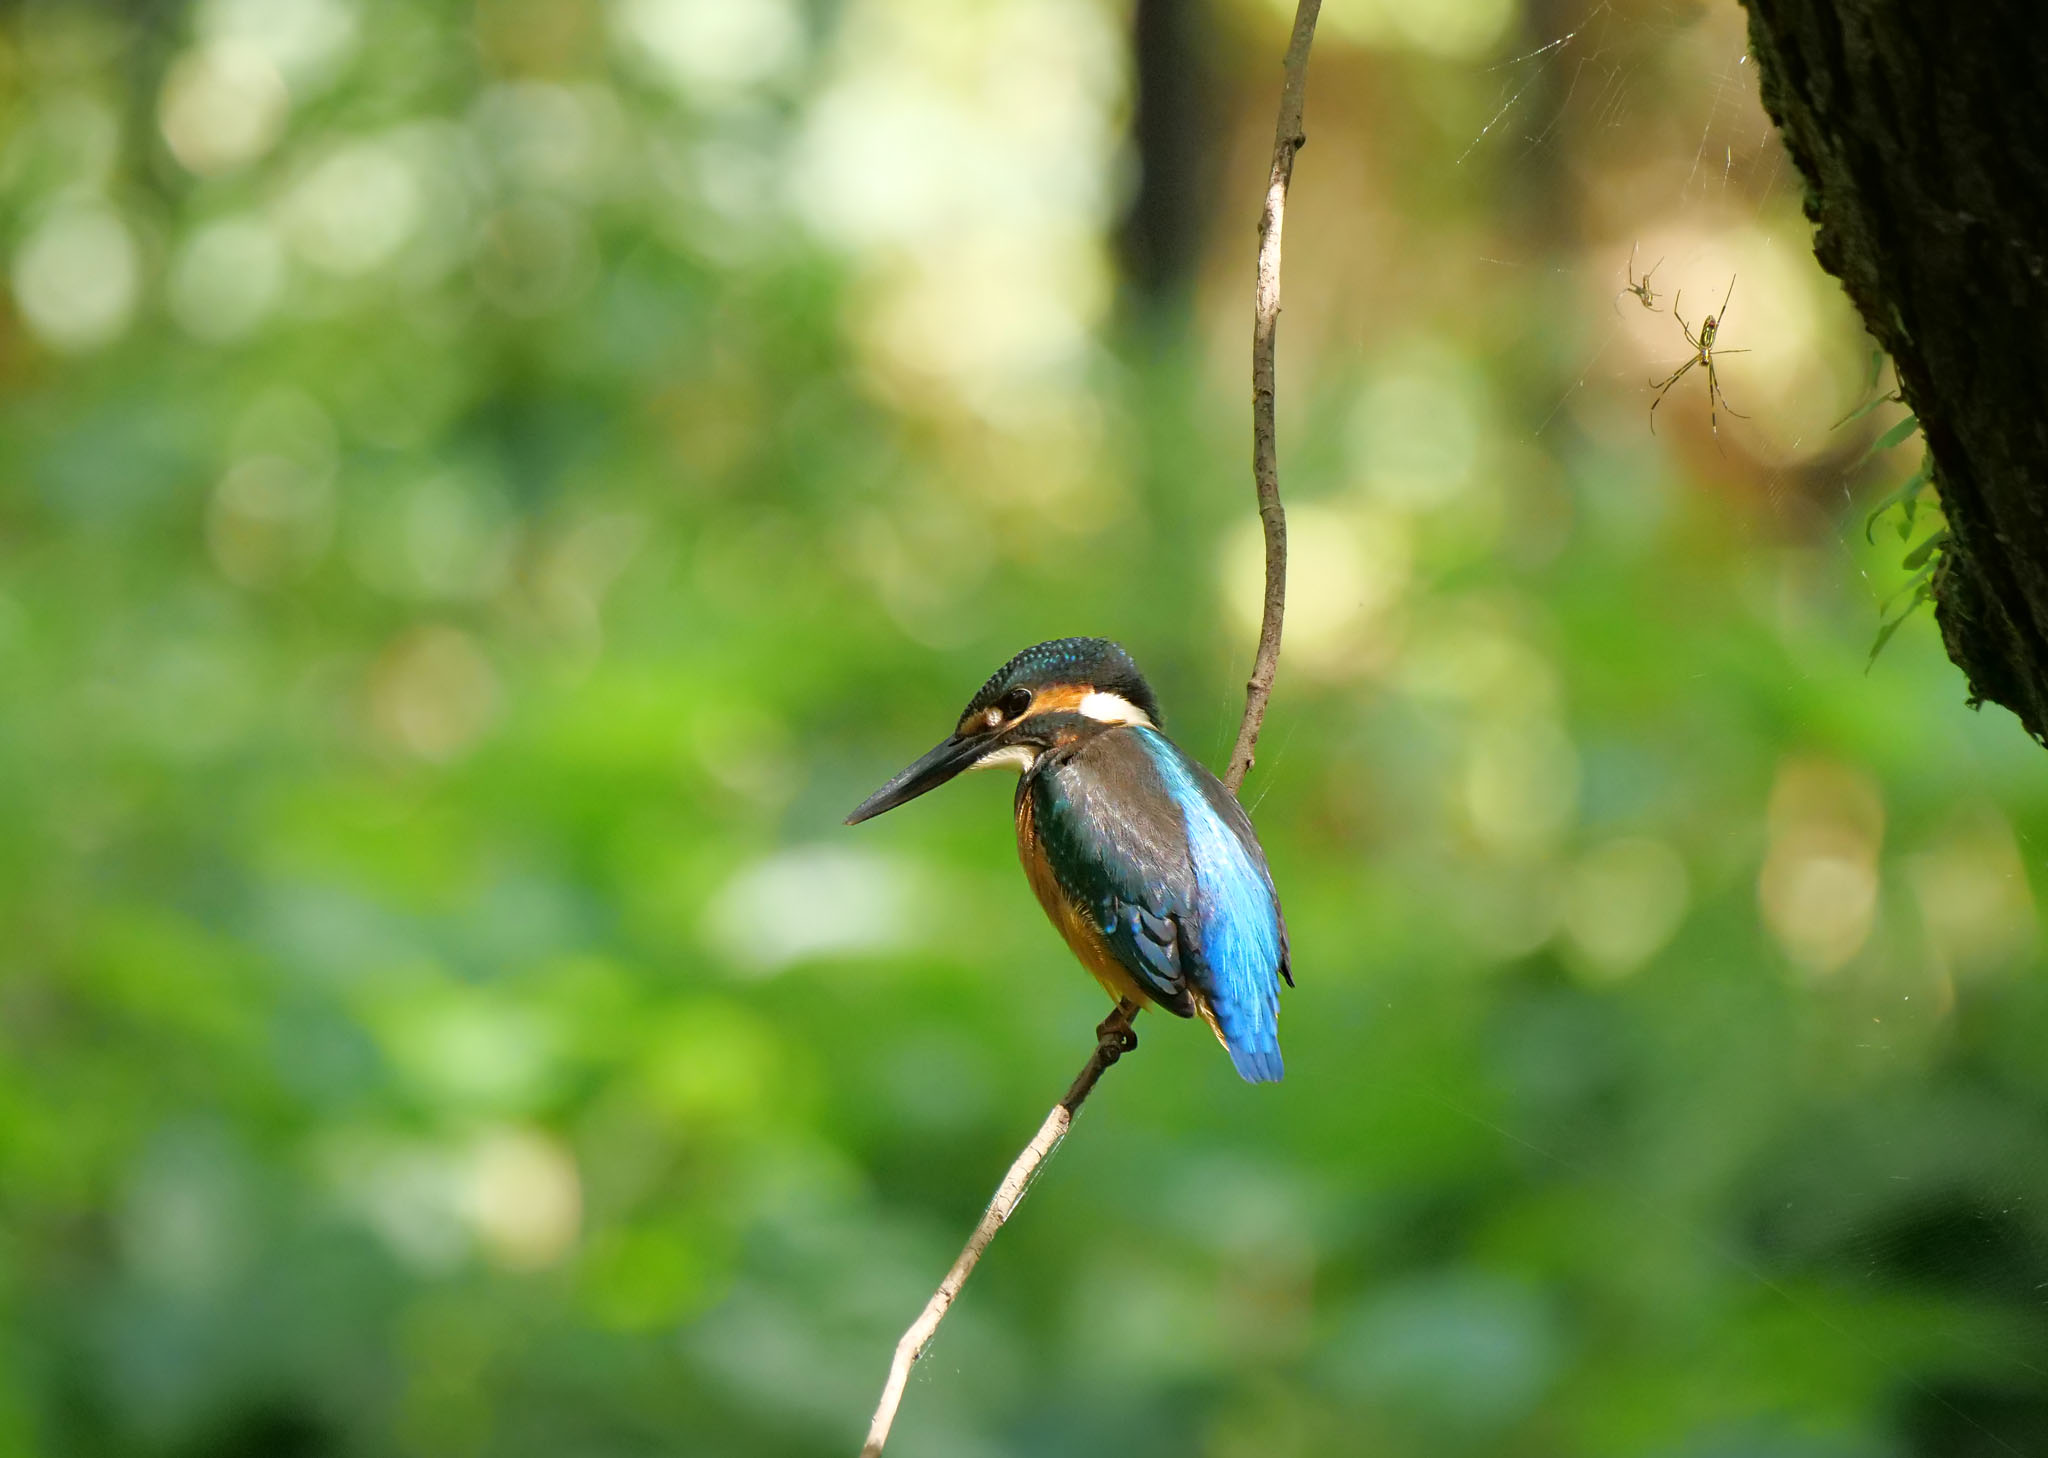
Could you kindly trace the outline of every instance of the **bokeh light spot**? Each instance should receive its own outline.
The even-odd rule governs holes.
[[[1562,725],[1542,718],[1521,721],[1494,721],[1477,726],[1470,738],[1460,785],[1462,805],[1473,834],[1490,852],[1512,858],[1539,856],[1554,846],[1576,817],[1580,765],[1576,749]]]
[[[324,478],[299,463],[273,456],[259,456],[236,463],[218,483],[208,507],[207,540],[215,562],[225,576],[242,587],[264,587],[298,574],[318,559],[332,528],[332,495]]]
[[[1832,761],[1793,757],[1780,766],[1771,794],[1768,813],[1769,845],[1758,879],[1758,897],[1766,925],[1792,960],[1813,974],[1832,973],[1848,962],[1864,944],[1874,924],[1878,899],[1878,859],[1884,824],[1883,806],[1875,786],[1865,775]]]
[[[2012,965],[2038,944],[2039,932],[2035,904],[2025,864],[2009,823],[1998,811],[1986,805],[1961,815],[1927,849],[1910,858],[1907,868],[1926,934],[1944,970],[1960,975],[1988,973]]]
[[[255,217],[213,221],[194,231],[175,256],[168,282],[168,304],[177,323],[195,338],[218,343],[244,338],[262,325],[282,298],[287,278],[287,263],[282,243],[270,225]]]
[[[140,288],[140,262],[135,242],[120,214],[104,204],[89,202],[66,205],[53,212],[32,230],[13,259],[12,278],[15,295],[26,321],[39,337],[60,350],[82,351],[104,346],[124,331],[135,308]]]
[[[285,200],[283,219],[288,236],[301,256],[321,270],[340,275],[362,274],[387,261],[408,238],[420,212],[420,192],[413,172],[395,151],[370,143],[356,143],[333,153],[300,179]]]
[[[907,868],[876,854],[830,846],[793,848],[744,868],[715,896],[706,931],[730,964],[758,975],[771,975],[800,960],[819,956],[880,953],[905,945],[918,918],[915,879]]]
[[[685,95],[716,94],[763,83],[787,71],[801,56],[805,37],[802,15],[792,0],[623,0],[614,11],[614,26],[630,52]]]
[[[1408,582],[1412,536],[1405,517],[1388,510],[1358,512],[1310,502],[1289,509],[1286,649],[1292,664],[1328,677],[1355,676],[1385,663],[1393,645],[1387,618]],[[1264,541],[1257,519],[1234,524],[1220,560],[1220,586],[1237,630],[1256,634],[1262,613],[1264,588]]]
[[[358,17],[353,0],[201,0],[196,20],[199,32],[210,39],[239,43],[254,49],[274,65],[294,91],[308,94],[332,79],[342,60],[351,52],[358,38]]]
[[[559,1140],[531,1128],[501,1128],[486,1135],[472,1153],[468,1174],[465,1205],[484,1251],[500,1264],[514,1270],[537,1270],[557,1263],[572,1247],[580,1230],[582,1218],[582,1184],[574,1156]]]
[[[1482,437],[1481,395],[1484,381],[1471,366],[1418,345],[1397,352],[1405,368],[1376,377],[1361,391],[1351,414],[1349,437],[1353,469],[1366,491],[1392,504],[1413,509],[1446,505],[1463,495],[1473,483]]]
[[[172,63],[164,82],[159,105],[159,123],[171,152],[189,172],[212,177],[245,166],[270,150],[284,130],[291,102],[283,80],[265,55],[249,46],[223,41],[188,52]]]
[[[1485,54],[1499,42],[1516,12],[1513,0],[1443,0],[1430,4],[1407,4],[1400,0],[1357,0],[1325,10],[1323,23],[1332,37],[1372,46],[1412,49],[1429,55],[1467,59]],[[1295,7],[1284,0],[1269,0],[1270,6],[1291,18]]]
[[[469,750],[497,718],[500,696],[497,676],[469,634],[442,624],[410,631],[388,648],[373,669],[370,686],[371,721],[382,738],[394,747],[427,761],[446,762]]]
[[[1619,978],[1637,970],[1670,940],[1685,914],[1690,884],[1683,858],[1667,842],[1647,837],[1624,837],[1594,847],[1572,869],[1567,885],[1564,928],[1585,969],[1598,979]]]

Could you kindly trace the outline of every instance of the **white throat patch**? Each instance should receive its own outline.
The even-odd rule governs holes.
[[[1078,707],[1079,712],[1090,719],[1109,724],[1131,724],[1151,727],[1153,722],[1144,711],[1120,695],[1095,689],[1084,696]]]
[[[974,771],[997,768],[1005,765],[1014,767],[1021,772],[1030,769],[1037,757],[1037,750],[1022,744],[1012,744],[990,752],[976,760],[969,768]]]

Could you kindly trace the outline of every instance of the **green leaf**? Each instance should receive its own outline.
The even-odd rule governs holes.
[[[1874,397],[1856,408],[1836,422],[1832,429],[1838,429],[1847,424],[1863,418],[1882,405],[1902,403],[1901,397],[1895,393]]]
[[[1947,543],[1949,539],[1949,532],[1943,531],[1931,535],[1917,546],[1903,559],[1902,566],[1908,569],[1916,569],[1926,564],[1933,552]]]
[[[1894,616],[1883,622],[1870,650],[1866,666],[1866,674],[1897,630],[1922,604],[1930,602],[1933,596],[1933,582],[1931,572],[1916,581],[1911,601]]]
[[[1894,448],[1903,442],[1919,428],[1917,414],[1909,414],[1878,437],[1865,452],[1861,460],[1867,460],[1876,455]]]
[[[1903,613],[1883,623],[1870,649],[1866,665],[1866,674],[1873,665],[1882,651],[1909,614]]]
[[[1924,453],[1920,467],[1899,487],[1872,509],[1866,521],[1866,541],[1874,541],[1874,527],[1877,520],[1886,512],[1895,507],[1904,507],[1905,521],[1901,531],[1902,540],[1909,534],[1921,491],[1931,479],[1931,458]]]
[[[1911,611],[1913,607],[1931,598],[1936,566],[1928,565],[1918,570],[1915,574],[1884,597],[1880,604],[1880,616],[1889,612],[1896,601],[1910,593],[1911,597],[1902,611]]]
[[[1871,353],[1867,377],[1858,393],[1860,397],[1868,397],[1865,402],[1837,421],[1831,429],[1838,429],[1842,426],[1863,417],[1888,400],[1897,400],[1897,394],[1881,395],[1875,394],[1878,382],[1881,377],[1885,360],[1884,351],[1874,349]]]

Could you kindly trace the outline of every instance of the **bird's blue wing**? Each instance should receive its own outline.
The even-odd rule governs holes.
[[[1182,813],[1190,861],[1195,871],[1194,918],[1182,922],[1190,944],[1184,957],[1196,993],[1206,1001],[1239,1074],[1251,1082],[1276,1081],[1284,1074],[1277,1027],[1280,979],[1291,981],[1288,944],[1277,898],[1262,852],[1242,807],[1211,773],[1152,728],[1134,729]]]
[[[1183,1017],[1202,1010],[1211,1018],[1239,1073],[1249,1081],[1277,1081],[1283,1070],[1277,1035],[1278,984],[1289,968],[1285,930],[1263,855],[1240,806],[1211,774],[1155,730],[1135,725],[1093,736],[1067,755],[1049,755],[1027,784],[1047,860],[1062,887],[1077,904],[1092,911],[1112,953],[1154,998]]]
[[[1291,973],[1291,952],[1284,918],[1279,909],[1277,893],[1262,849],[1248,815],[1240,801],[1217,778],[1198,762],[1186,760],[1193,778],[1208,804],[1235,837],[1256,871],[1271,905],[1278,932],[1278,974],[1290,988],[1294,985]]]
[[[1161,794],[1156,773],[1142,747],[1122,734],[1103,734],[1086,743],[1083,753],[1048,757],[1021,788],[1032,796],[1036,832],[1048,864],[1066,897],[1092,920],[1110,953],[1158,1004],[1183,1017],[1194,1015],[1183,954],[1183,918],[1192,918],[1197,886],[1177,805]]]

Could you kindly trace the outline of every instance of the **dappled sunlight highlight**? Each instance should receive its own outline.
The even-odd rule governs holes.
[[[176,1302],[220,1300],[245,1273],[255,1250],[253,1171],[247,1153],[218,1127],[206,1123],[168,1124],[140,1151],[134,1171],[110,1216],[111,1235],[145,1287]]]
[[[245,588],[267,588],[304,575],[323,555],[332,536],[336,512],[335,485],[340,447],[334,422],[324,409],[303,391],[278,386],[251,400],[236,424],[230,445],[235,460],[214,488],[207,515],[207,543],[217,568],[231,581]]]
[[[82,202],[63,205],[38,222],[13,256],[11,275],[15,297],[29,326],[47,343],[63,351],[89,351],[108,345],[125,330],[139,301],[141,260],[132,233],[119,213],[103,203]]]
[[[1670,941],[1683,920],[1689,901],[1689,877],[1684,860],[1670,844],[1650,837],[1620,837],[1592,848],[1569,870],[1563,926],[1579,965],[1591,981],[1622,978],[1640,969]]]
[[[982,626],[986,618],[978,596],[996,562],[997,543],[990,525],[971,503],[948,497],[938,489],[916,490],[905,485],[912,508],[890,513],[870,511],[853,523],[848,554],[862,575],[873,581],[882,606],[907,634],[934,647],[962,647]]]
[[[307,262],[328,273],[347,276],[365,273],[388,261],[409,236],[420,212],[420,185],[414,173],[394,149],[371,142],[355,142],[339,148],[309,169],[285,196],[279,217],[296,252]]]
[[[159,105],[159,122],[168,148],[189,171],[202,176],[220,175],[245,166],[267,153],[283,133],[291,102],[282,77],[264,54],[252,46],[228,42],[218,42],[180,57],[167,72]]]
[[[1532,616],[1531,605],[1516,600],[1469,597],[1436,601],[1415,625],[1395,675],[1401,689],[1426,701],[1464,706],[1509,723],[1531,717],[1555,717],[1563,709],[1563,686],[1557,666],[1527,639]]]
[[[399,1073],[423,1096],[442,1106],[470,1114],[523,1112],[545,1103],[560,1073],[563,1053],[560,1034],[531,1004],[501,990],[465,985],[439,968],[416,967],[390,973],[366,1014]]]
[[[773,976],[798,962],[822,957],[873,956],[910,945],[921,937],[912,912],[920,880],[909,867],[879,854],[823,846],[793,848],[741,869],[714,897],[707,916],[705,933],[733,969],[753,977]]]
[[[1431,56],[1469,60],[1487,55],[1508,31],[1515,14],[1514,0],[1448,0],[1428,5],[1403,4],[1400,0],[1360,0],[1331,7],[1322,20],[1328,40],[1393,49],[1411,49]],[[1266,0],[1275,13],[1291,16],[1294,7],[1279,0]]]
[[[1290,510],[1289,598],[1286,627],[1288,650],[1297,667],[1331,678],[1351,677],[1387,662],[1398,647],[1396,612],[1407,583],[1410,559],[1409,531],[1404,517],[1391,509],[1351,509],[1313,503]],[[1263,542],[1257,520],[1239,523],[1231,532],[1219,562],[1218,582],[1238,630],[1256,632],[1261,615]]]
[[[343,1131],[329,1135],[320,1151],[320,1163],[337,1203],[368,1227],[404,1265],[425,1275],[445,1275],[458,1265],[468,1251],[469,1235],[463,1215],[463,1162],[456,1150],[380,1137],[361,1131]]]
[[[1771,791],[1768,812],[1768,847],[1758,878],[1758,896],[1765,923],[1789,958],[1807,972],[1820,977],[1840,970],[1862,948],[1874,925],[1878,901],[1878,860],[1884,829],[1884,809],[1876,787],[1867,776],[1843,765],[1820,759],[1792,758],[1781,764]]]
[[[1485,852],[1511,860],[1538,858],[1550,852],[1570,829],[1576,815],[1580,765],[1575,746],[1562,724],[1542,719],[1482,722],[1468,733],[1456,798],[1467,828]]]
[[[1403,509],[1455,509],[1477,482],[1482,449],[1488,437],[1486,386],[1481,371],[1442,347],[1420,342],[1395,354],[1403,366],[1378,371],[1359,392],[1349,423],[1350,464],[1355,479],[1366,494]]]
[[[572,523],[541,547],[531,584],[537,609],[550,624],[576,662],[590,664],[600,656],[603,645],[603,610],[607,594],[644,547],[650,525],[644,516],[631,512],[606,512]]]
[[[505,498],[503,485],[490,472],[460,466],[405,485],[381,498],[359,492],[350,523],[349,555],[363,581],[394,596],[422,601],[465,601],[492,597],[508,584],[519,539],[518,519]]]
[[[2010,972],[2023,957],[2038,948],[2039,930],[2035,900],[2024,861],[2008,820],[1988,803],[1960,813],[1930,845],[1906,858],[1905,868],[1932,951],[1944,973],[1965,978]]]
[[[215,487],[207,520],[207,543],[223,575],[241,587],[267,587],[303,572],[319,558],[332,532],[333,500],[327,480],[291,461],[273,456],[257,456],[236,463]]]
[[[611,23],[623,48],[640,65],[692,101],[722,100],[785,76],[802,56],[806,26],[801,8],[791,0],[622,0],[611,8]]]
[[[468,633],[442,624],[413,629],[391,644],[370,671],[368,707],[371,725],[388,746],[429,762],[446,762],[466,753],[496,720],[502,704],[499,678]]]
[[[857,325],[882,388],[920,414],[952,402],[999,425],[1016,425],[1079,388],[1109,296],[1101,232],[1111,208],[1111,129],[1122,86],[1112,59],[1116,40],[1101,7],[1075,0],[1049,5],[1014,0],[963,9],[936,8],[909,0],[859,0],[849,8],[829,82],[811,105],[796,156],[792,200],[811,227],[861,260],[865,279]]]
[[[623,152],[631,142],[630,126],[615,95],[606,87],[590,84],[570,86],[538,81],[522,81],[491,86],[470,110],[464,124],[470,155],[462,162],[486,167],[506,184],[552,191],[577,199],[597,198],[623,182]]]
[[[571,1250],[581,1230],[583,1201],[581,1179],[572,1153],[559,1141],[536,1129],[510,1127],[493,1130],[480,1139],[468,1158],[463,1207],[485,1252],[497,1263],[513,1270],[537,1270],[559,1263]]]
[[[598,270],[596,243],[583,219],[572,209],[547,200],[522,200],[484,218],[476,258],[476,278],[483,295],[510,315],[533,316],[560,309],[584,294],[596,281]]]
[[[214,343],[234,342],[256,331],[272,313],[285,292],[288,264],[277,231],[259,218],[226,218],[197,228],[179,247],[168,281],[168,302],[175,321],[195,338]]]
[[[1556,868],[1546,861],[1510,861],[1491,859],[1470,859],[1457,862],[1447,871],[1451,883],[1442,902],[1462,944],[1479,953],[1483,966],[1512,962],[1540,951],[1556,937],[1564,912],[1564,885]]]
[[[359,0],[202,0],[195,8],[196,29],[208,41],[246,46],[264,56],[298,96],[311,97],[329,88],[360,42]]]

